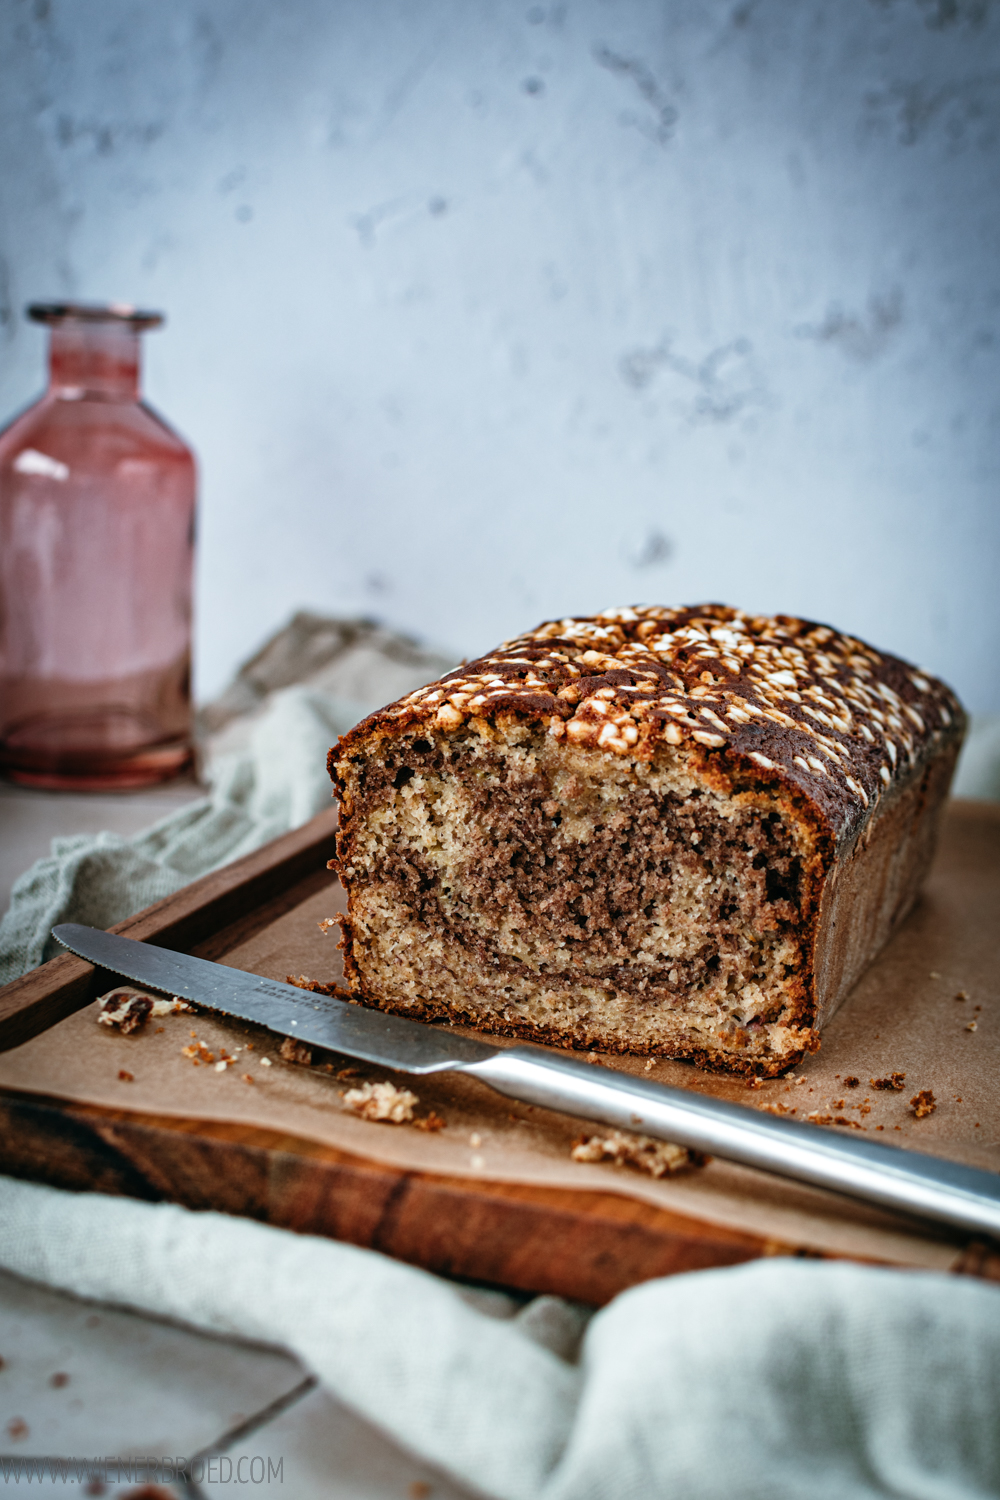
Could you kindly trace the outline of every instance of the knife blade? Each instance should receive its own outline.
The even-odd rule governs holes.
[[[453,1031],[308,991],[298,987],[82,925],[66,923],[51,930],[59,942],[80,957],[117,975],[222,1014],[257,1024],[275,1033],[384,1067],[418,1075],[454,1070],[474,1076],[508,1097],[671,1142],[724,1159],[980,1235],[1000,1236],[1000,1175],[877,1142],[838,1135],[816,1126],[764,1114],[737,1104],[660,1084],[528,1045],[501,1047]]]

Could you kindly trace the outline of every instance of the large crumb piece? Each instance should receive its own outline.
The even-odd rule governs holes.
[[[613,1130],[608,1133],[581,1138],[574,1143],[570,1153],[573,1160],[580,1162],[612,1161],[617,1165],[633,1166],[656,1178],[704,1165],[707,1158],[700,1154],[673,1143],[656,1140],[647,1136]]]
[[[153,1010],[153,1001],[147,997],[133,996],[123,997],[124,1004],[117,996],[112,998],[101,1011],[98,1018],[99,1023],[117,1027],[123,1035],[128,1035],[140,1029],[146,1022]]]
[[[341,986],[335,983],[325,983],[301,974],[297,976],[287,974],[285,982],[290,985],[313,993],[326,995],[332,998],[347,999],[351,998],[346,990]]]
[[[810,1112],[806,1117],[811,1123],[824,1126],[831,1125],[845,1127],[857,1130],[862,1130],[866,1128],[858,1122],[844,1116],[827,1114],[819,1112]]]
[[[882,1091],[894,1091],[898,1092],[903,1090],[906,1072],[898,1071],[878,1079],[870,1078],[870,1084],[874,1089]]]
[[[305,1044],[291,1037],[286,1036],[281,1043],[278,1054],[286,1061],[299,1065],[308,1066],[312,1064],[313,1056],[312,1049]]]
[[[934,1094],[929,1090],[920,1090],[910,1101],[912,1112],[917,1119],[923,1118],[934,1112],[937,1106]]]
[[[389,1081],[374,1083],[368,1082],[347,1092],[344,1096],[346,1105],[363,1118],[374,1121],[384,1121],[396,1124],[412,1122],[414,1108],[419,1102],[418,1097],[408,1090],[398,1088]]]
[[[126,1036],[141,1029],[150,1017],[158,1017],[191,1010],[187,1003],[175,997],[167,1000],[132,991],[118,990],[99,998],[100,1008],[97,1018],[99,1024],[118,1029]]]
[[[191,1007],[184,1001],[175,996],[168,1000],[129,990],[117,990],[99,998],[100,1010],[97,1017],[98,1024],[118,1029],[125,1035],[131,1034],[142,1028],[150,1017],[157,1017],[189,1011]]]

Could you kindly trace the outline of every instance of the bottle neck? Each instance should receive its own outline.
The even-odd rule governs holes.
[[[49,357],[50,391],[63,399],[81,399],[87,397],[114,400],[137,400],[139,396],[140,368],[139,332],[121,324],[67,320],[51,327]]]

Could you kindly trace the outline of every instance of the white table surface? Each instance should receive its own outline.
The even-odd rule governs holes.
[[[282,1353],[215,1338],[124,1311],[79,1301],[0,1273],[0,1490],[52,1500],[66,1495],[147,1496],[143,1481],[157,1479],[156,1495],[194,1500],[217,1500],[242,1494],[304,1500],[461,1500],[465,1494],[312,1384],[298,1362]],[[192,1479],[171,1482],[169,1467],[149,1475],[135,1460],[191,1462]],[[80,1476],[63,1480],[60,1460],[81,1459]],[[26,1460],[50,1459],[29,1483]]]

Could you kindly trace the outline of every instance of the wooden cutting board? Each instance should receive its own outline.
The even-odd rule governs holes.
[[[859,1208],[831,1195],[777,1185],[755,1173],[713,1164],[703,1181],[669,1191],[619,1167],[580,1167],[578,1180],[558,1155],[578,1122],[505,1117],[530,1131],[545,1128],[548,1154],[534,1172],[528,1157],[497,1150],[486,1173],[442,1145],[475,1123],[476,1101],[442,1094],[454,1107],[451,1134],[428,1144],[426,1160],[398,1148],[403,1136],[369,1124],[337,1146],[309,1129],[308,1115],[260,1089],[214,1095],[212,1112],[170,1105],[144,1109],[141,1094],[54,1064],[80,1037],[82,1058],[98,1030],[81,1013],[116,980],[67,954],[0,990],[0,1171],[52,1184],[217,1209],[375,1249],[436,1272],[533,1292],[549,1291],[597,1305],[645,1278],[776,1255],[839,1255],[891,1264],[930,1266],[1000,1279],[1000,1254],[990,1246]],[[659,1064],[654,1077],[747,1104],[822,1116],[841,1091],[859,1129],[883,1129],[882,1139],[986,1165],[1000,1164],[1000,1005],[996,996],[1000,937],[1000,806],[954,802],[948,810],[940,854],[919,907],[828,1028],[818,1060],[810,1059],[793,1083],[779,1080],[757,1091],[676,1063]],[[323,962],[325,979],[336,966],[332,940],[315,935],[316,919],[343,901],[325,866],[333,848],[333,811],[124,922],[115,931],[278,977]],[[903,1094],[870,1090],[869,1073],[892,1072],[902,1058],[909,1082]],[[930,1086],[939,1101],[933,1118],[917,1122],[908,1106],[909,1089]],[[856,1072],[863,1080],[853,1093],[843,1081]],[[263,1085],[277,1078],[277,1068],[256,1075]]]

